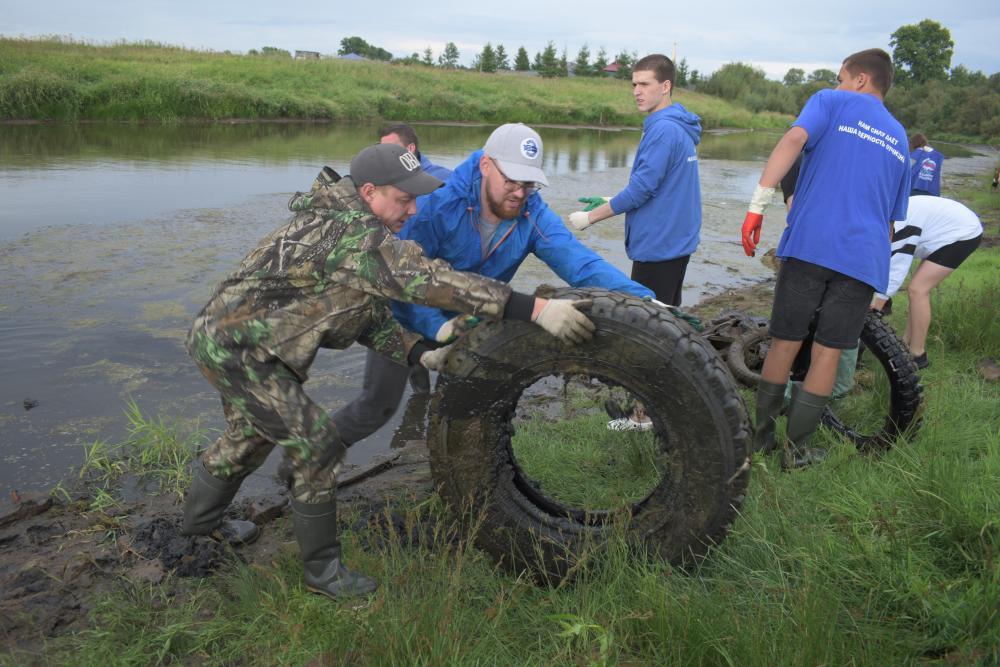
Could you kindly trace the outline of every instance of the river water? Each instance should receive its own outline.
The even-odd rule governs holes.
[[[78,125],[0,125],[0,487],[0,499],[13,490],[45,489],[70,475],[83,459],[84,445],[99,440],[118,442],[126,435],[125,407],[133,400],[145,416],[205,432],[205,443],[223,426],[218,398],[183,351],[183,340],[192,319],[218,283],[260,239],[287,219],[286,201],[295,190],[306,190],[323,164],[346,175],[351,156],[377,138],[373,127],[300,124],[237,124],[158,126],[82,123]],[[770,269],[743,255],[738,234],[748,198],[778,135],[765,133],[708,134],[699,147],[704,219],[701,244],[688,269],[683,301],[689,305],[724,288],[750,284],[770,275]],[[639,138],[637,131],[538,128],[543,138],[545,169],[551,184],[542,194],[554,211],[566,215],[577,208],[576,197],[615,194],[625,185]],[[335,409],[358,394],[363,370],[364,350],[356,346],[341,352],[321,351],[306,389],[323,405]],[[417,126],[426,156],[451,168],[484,143],[492,126]],[[598,224],[579,234],[581,240],[628,274],[630,263],[624,254],[622,217]],[[388,426],[350,450],[348,462],[362,463],[387,450],[408,431],[400,428],[402,409]],[[512,283],[528,291],[541,283],[561,284],[544,264],[529,258]],[[762,247],[774,247],[783,225],[782,208],[775,203],[765,223]],[[276,464],[274,455],[255,477],[270,475]]]

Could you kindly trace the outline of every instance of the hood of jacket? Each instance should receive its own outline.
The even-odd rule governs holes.
[[[654,123],[667,122],[674,123],[684,131],[691,139],[695,145],[699,144],[702,130],[699,116],[687,110],[682,104],[676,102],[667,107],[651,114],[645,119],[643,126],[644,130]]]

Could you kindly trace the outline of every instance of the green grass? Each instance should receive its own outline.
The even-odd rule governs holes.
[[[399,120],[505,122],[612,125],[640,125],[642,120],[631,99],[628,81],[589,78],[549,79],[369,62],[351,62],[334,59],[295,61],[290,59],[195,51],[151,43],[99,46],[56,39],[0,39],[0,119],[165,121],[219,119],[310,119],[340,121]],[[701,116],[704,127],[785,128],[791,117],[772,113],[756,114],[720,99],[687,91],[679,91],[676,100]]]
[[[125,441],[114,444],[99,440],[84,446],[84,460],[77,475],[97,492],[106,495],[125,474],[135,475],[145,482],[151,483],[161,492],[182,496],[191,482],[190,464],[196,452],[197,443],[205,437],[198,429],[193,432],[183,429],[179,425],[165,422],[162,417],[151,418],[143,415],[135,400],[130,400],[125,411],[128,435]]]
[[[516,431],[512,439],[512,448],[519,465],[528,477],[538,482],[545,493],[562,504],[581,509],[609,509],[640,501],[649,495],[658,482],[665,466],[660,459],[658,441],[653,432],[609,432],[607,428],[608,416],[602,411],[557,421],[545,420],[535,416],[515,425]]]
[[[173,582],[150,588],[124,582],[95,605],[88,630],[53,641],[45,650],[49,659],[84,664],[273,664],[722,665],[800,665],[995,664],[1000,654],[1000,385],[983,380],[972,367],[980,344],[962,336],[956,346],[933,338],[929,349],[934,365],[923,374],[927,402],[923,427],[911,442],[902,442],[880,458],[861,456],[831,433],[821,429],[814,442],[832,450],[827,462],[803,471],[780,473],[776,457],[755,457],[748,496],[728,538],[697,568],[686,573],[629,548],[621,535],[613,538],[604,558],[581,568],[574,580],[553,588],[536,586],[529,577],[501,571],[466,539],[454,540],[454,525],[435,497],[400,505],[409,526],[431,526],[431,539],[412,545],[391,529],[345,530],[346,561],[377,578],[382,586],[372,600],[335,602],[305,592],[293,544],[287,543],[274,561],[239,565],[209,580]],[[979,251],[985,261],[963,265],[966,282],[946,281],[940,288],[941,303],[982,299],[1000,252]],[[538,438],[574,438],[577,425],[564,420],[539,431]],[[950,318],[969,315],[943,307],[934,316],[942,330],[962,324]],[[891,318],[905,322],[905,298]],[[168,587],[181,592],[168,598]]]

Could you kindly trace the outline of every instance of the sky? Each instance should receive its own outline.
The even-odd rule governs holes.
[[[118,41],[152,41],[204,50],[245,52],[265,46],[335,55],[342,38],[356,35],[401,57],[431,47],[435,60],[449,40],[459,46],[462,64],[469,64],[485,43],[503,44],[512,59],[521,45],[533,56],[551,40],[560,52],[564,47],[571,61],[585,43],[593,56],[602,45],[611,59],[623,49],[641,56],[656,52],[686,60],[689,67],[706,76],[728,62],[746,62],[763,70],[771,78],[780,80],[792,66],[810,72],[821,67],[837,71],[845,55],[877,46],[891,52],[890,36],[897,28],[929,18],[949,28],[955,45],[952,63],[990,74],[1000,71],[1000,3],[995,0],[907,1],[892,0],[815,2],[720,0],[682,3],[651,0],[551,2],[505,0],[501,2],[378,0],[371,2],[284,0],[280,2],[257,0],[50,0],[44,1],[0,0],[0,34],[7,37],[57,35],[100,44]]]

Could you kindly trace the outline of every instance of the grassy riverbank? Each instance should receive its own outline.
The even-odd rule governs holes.
[[[195,51],[154,44],[99,46],[56,40],[0,39],[0,120],[38,120],[173,121],[239,119],[276,120],[371,121],[377,119],[484,122],[497,123],[515,120],[531,123],[602,125],[640,125],[643,117],[636,112],[627,81],[588,78],[550,79],[368,62],[352,62],[334,59],[304,60]],[[774,113],[757,114],[717,98],[681,90],[674,99],[701,116],[705,127],[782,129],[792,118]]]
[[[832,449],[832,459],[814,469],[782,474],[774,459],[755,458],[749,495],[729,537],[701,567],[687,574],[648,557],[630,555],[622,542],[611,545],[610,566],[583,567],[577,580],[556,588],[537,587],[528,578],[499,572],[489,558],[456,537],[436,498],[395,502],[405,519],[398,529],[347,530],[348,562],[380,579],[382,587],[372,601],[335,603],[304,591],[293,544],[287,542],[270,561],[236,566],[207,580],[171,580],[155,586],[124,581],[100,598],[86,630],[51,642],[44,650],[46,661],[86,664],[468,664],[651,665],[674,664],[993,664],[1000,644],[1000,427],[997,415],[1000,385],[984,381],[973,368],[982,354],[1000,355],[1000,333],[993,315],[1000,290],[995,270],[1000,250],[980,250],[936,296],[930,352],[934,365],[923,376],[927,406],[920,435],[879,458],[861,456],[825,430],[818,439]],[[902,298],[893,318],[898,327],[906,311]]]

